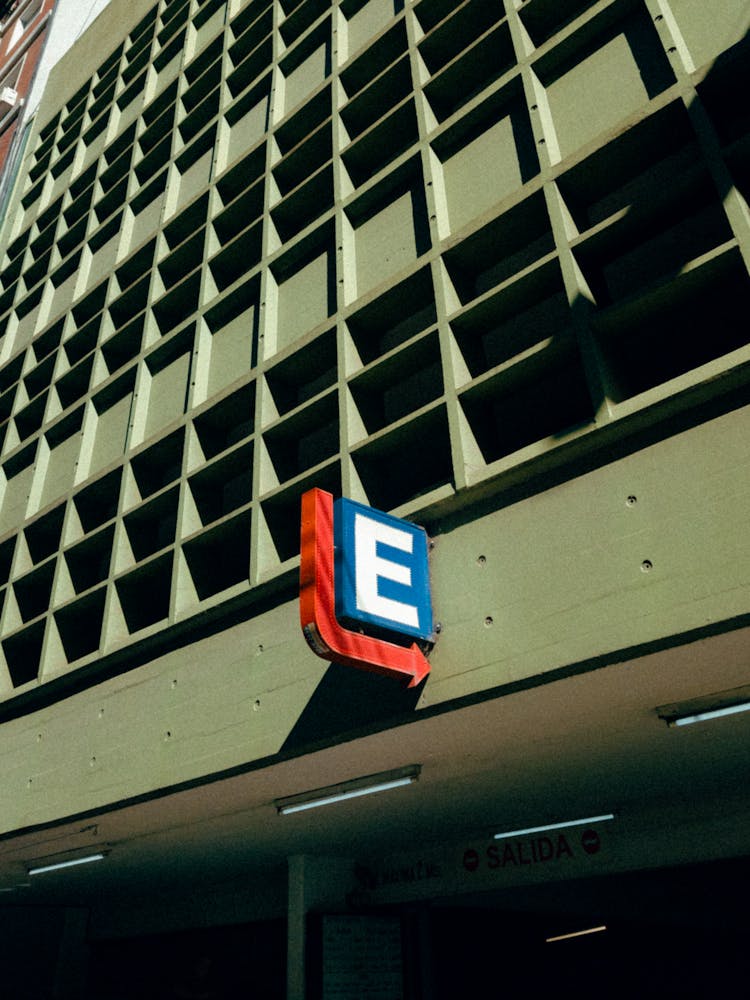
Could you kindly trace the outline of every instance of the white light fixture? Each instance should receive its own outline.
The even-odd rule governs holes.
[[[108,852],[101,851],[88,855],[54,861],[50,858],[49,860],[41,859],[37,862],[33,862],[27,869],[27,875],[32,876],[82,865],[102,860],[107,856]]]
[[[494,839],[504,839],[513,837],[517,837],[559,829],[583,825],[590,825],[597,823],[613,820],[615,816],[614,812],[600,815],[587,817],[573,820],[517,829],[510,831],[498,833],[494,834]]]
[[[705,710],[667,716],[662,716],[670,727],[679,727],[692,724],[750,711],[750,700]]]
[[[337,784],[276,800],[274,804],[279,815],[287,815],[355,798],[412,784],[418,780],[422,765],[411,765],[397,770],[366,776]]]
[[[578,931],[560,935],[549,937],[545,939],[546,943],[552,943],[567,940],[605,931],[607,930],[606,924]]]

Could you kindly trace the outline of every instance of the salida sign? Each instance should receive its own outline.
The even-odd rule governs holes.
[[[428,540],[424,528],[344,498],[334,501],[330,493],[314,488],[302,496],[300,587],[300,617],[303,634],[314,652],[325,659],[408,681],[409,688],[419,684],[430,671],[424,652],[435,641],[429,583]]]
[[[612,857],[606,841],[595,827],[584,827],[579,831],[570,829],[549,831],[492,840],[488,843],[444,845],[412,856],[404,855],[386,859],[371,867],[356,866],[355,870],[358,886],[350,899],[360,905],[369,901],[382,903],[443,896],[505,885],[510,886],[587,875],[594,869],[601,870],[611,864]]]
[[[499,843],[491,843],[482,854],[474,848],[467,848],[463,855],[463,866],[469,873],[483,868],[489,870],[506,869],[561,861],[579,856],[597,854],[601,847],[600,837],[596,830],[588,829],[583,831],[578,842],[569,834],[563,833],[539,836],[520,840],[506,840]]]

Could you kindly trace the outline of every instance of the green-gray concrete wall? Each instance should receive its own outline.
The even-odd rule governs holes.
[[[300,495],[315,485],[421,521],[436,539],[432,560],[435,611],[442,627],[417,711],[566,668],[589,669],[635,650],[734,625],[747,614],[750,562],[744,520],[748,497],[748,157],[745,119],[735,98],[745,80],[747,4],[724,0],[707,24],[700,3],[576,2],[564,18],[548,0],[393,3],[165,0],[108,7],[52,73],[2,236],[0,505],[2,773],[9,800],[3,831],[45,822],[287,752],[295,734],[331,739],[348,719],[299,725],[327,667],[308,650],[298,630],[295,589]],[[415,707],[393,698],[393,713]]]

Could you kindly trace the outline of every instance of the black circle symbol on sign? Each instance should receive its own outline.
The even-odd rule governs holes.
[[[470,849],[465,851],[463,859],[464,868],[469,871],[476,871],[479,865],[479,856],[476,850]]]
[[[590,855],[598,852],[601,846],[599,834],[594,829],[586,829],[581,836],[581,844],[585,852]]]

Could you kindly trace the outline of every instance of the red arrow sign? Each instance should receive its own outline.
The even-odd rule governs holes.
[[[303,632],[311,648],[322,658],[386,676],[402,679],[408,678],[408,687],[414,687],[426,677],[430,670],[427,660],[415,642],[407,647],[345,629],[336,621],[335,612],[333,522],[333,498],[331,494],[316,488],[305,493],[302,499],[300,586],[300,619]]]

